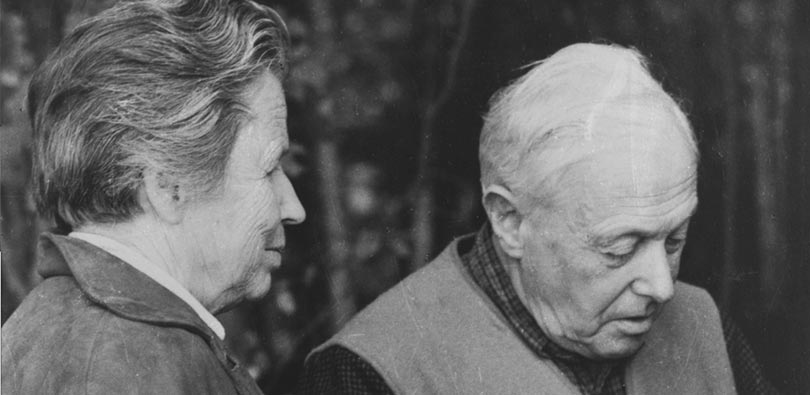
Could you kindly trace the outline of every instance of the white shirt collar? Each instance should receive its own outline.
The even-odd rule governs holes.
[[[95,234],[83,232],[71,232],[68,236],[83,240],[115,256],[149,277],[171,292],[189,305],[220,339],[224,339],[225,335],[224,327],[190,292],[164,270],[151,262],[137,251],[111,238]]]

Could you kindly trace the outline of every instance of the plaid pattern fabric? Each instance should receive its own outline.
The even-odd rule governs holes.
[[[338,345],[326,348],[319,353],[311,355],[307,361],[299,383],[297,393],[305,395],[326,394],[358,394],[393,395],[393,392],[374,368],[359,356],[346,348]]]
[[[476,235],[474,245],[470,238],[460,240],[459,248],[463,264],[477,284],[494,303],[526,345],[541,358],[551,359],[567,378],[578,387],[583,394],[625,394],[624,373],[624,361],[609,363],[596,363],[564,350],[549,340],[517,296],[505,269],[495,253],[490,225],[486,224]],[[379,374],[370,364],[348,349],[335,345],[309,357],[299,381],[298,394],[378,394],[385,395],[394,393]],[[751,349],[742,333],[728,316],[721,314],[724,335],[738,393],[742,395],[779,394],[764,377]]]
[[[778,395],[779,393],[772,385],[762,374],[761,367],[756,359],[752,350],[741,330],[736,326],[730,316],[721,310],[721,321],[732,371],[734,375],[735,383],[739,395]]]

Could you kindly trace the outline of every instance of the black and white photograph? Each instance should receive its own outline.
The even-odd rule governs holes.
[[[810,394],[810,1],[775,0],[0,0],[0,394],[17,394],[539,394],[626,395],[653,394]]]

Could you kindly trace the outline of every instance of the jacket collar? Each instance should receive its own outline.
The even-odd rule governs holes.
[[[39,273],[45,278],[56,276],[73,276],[84,294],[91,300],[105,307],[114,313],[128,319],[157,325],[181,327],[198,334],[211,341],[217,336],[188,305],[171,292],[147,276],[116,257],[84,241],[78,239],[46,233],[40,237],[39,252]]]

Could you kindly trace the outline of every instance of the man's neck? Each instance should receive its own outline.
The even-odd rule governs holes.
[[[554,336],[550,334],[547,324],[543,319],[543,314],[539,310],[541,307],[531,301],[525,291],[521,271],[525,269],[520,260],[512,257],[505,253],[494,231],[492,237],[492,241],[497,257],[505,270],[510,280],[512,286],[520,302],[535,320],[549,340],[566,350],[573,353],[584,356],[585,349],[578,349],[578,344],[572,342],[560,344],[559,340],[562,336]]]
[[[520,275],[520,261],[506,254],[501,245],[495,232],[492,232],[491,240],[498,259],[504,268],[520,301],[531,312],[530,306],[526,297]]]

